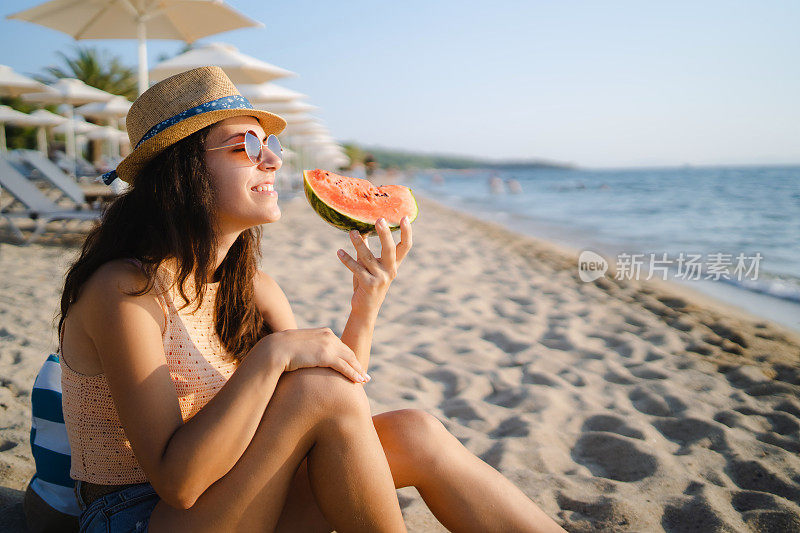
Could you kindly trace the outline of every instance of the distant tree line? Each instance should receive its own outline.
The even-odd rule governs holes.
[[[380,167],[405,169],[416,168],[440,168],[457,169],[480,168],[504,169],[541,168],[575,168],[571,165],[540,160],[490,161],[460,156],[429,154],[425,154],[381,148],[369,148],[350,142],[343,145],[348,156],[353,164],[363,163],[366,157],[371,156]]]

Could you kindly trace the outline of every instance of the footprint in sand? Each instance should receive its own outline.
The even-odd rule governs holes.
[[[784,435],[794,434],[800,432],[800,425],[794,417],[786,413],[767,411],[761,411],[746,407],[739,407],[734,410],[746,416],[757,416],[762,417],[769,421],[771,431]]]
[[[578,387],[582,387],[586,385],[586,381],[579,375],[570,369],[564,369],[557,374],[566,381],[574,386]]]
[[[731,501],[733,508],[742,515],[742,520],[755,531],[774,532],[800,531],[800,517],[788,506],[775,495],[756,491],[741,491],[733,494]]]
[[[703,420],[691,418],[684,418],[680,419],[657,419],[653,424],[666,438],[682,446],[677,455],[682,455],[686,453],[685,447],[696,445],[716,451],[724,450],[728,448],[725,438],[725,434],[722,428],[715,424]]]
[[[781,364],[777,364],[773,367],[776,372],[776,380],[795,385],[800,385],[800,368]]]
[[[625,316],[624,319],[626,323],[635,327],[640,328],[644,328],[646,325],[646,323],[633,316]]]
[[[517,416],[513,416],[504,420],[493,430],[488,434],[492,438],[519,437],[527,437],[530,433],[530,426],[529,422]]]
[[[743,521],[750,527],[752,531],[765,532],[793,532],[800,531],[800,518],[793,510],[787,509],[783,511],[767,510],[756,510],[745,513],[742,516]]]
[[[736,531],[731,525],[725,522],[705,495],[700,494],[685,499],[679,503],[672,503],[665,506],[662,518],[662,526],[666,532],[674,533],[693,532],[702,533],[715,531]]]
[[[630,385],[635,383],[635,381],[629,377],[620,372],[613,370],[609,370],[602,376],[608,382],[620,385]]]
[[[757,397],[774,395],[779,396],[783,395],[790,396],[796,396],[798,393],[798,387],[780,382],[770,382],[754,385],[745,389],[745,393],[751,396]]]
[[[480,413],[476,403],[463,398],[456,397],[454,398],[449,398],[440,403],[438,406],[446,417],[458,420],[461,423],[466,423],[475,420],[484,421],[487,417]]]
[[[495,304],[493,307],[494,312],[500,317],[510,322],[518,324],[522,324],[527,322],[528,317],[520,314],[515,310],[509,310],[509,305],[504,302],[500,304]]]
[[[642,432],[627,425],[624,419],[611,415],[595,415],[585,420],[581,431],[600,431],[613,433],[637,439],[644,440],[644,436]]]
[[[648,362],[653,362],[658,361],[664,359],[664,355],[655,351],[651,349],[649,349],[645,357],[645,361]]]
[[[502,461],[509,452],[507,441],[497,441],[489,449],[482,454],[479,455],[480,459],[497,469],[502,471]]]
[[[552,324],[539,340],[539,343],[544,346],[551,349],[563,351],[570,351],[574,346],[559,329],[558,326],[552,326]]]
[[[800,443],[795,439],[783,437],[769,432],[755,434],[756,439],[764,443],[781,448],[791,453],[800,455]]]
[[[511,388],[496,390],[482,399],[485,401],[502,407],[511,408],[516,408],[523,402],[529,398],[528,392],[522,388]]]
[[[465,375],[460,374],[453,370],[445,368],[440,368],[423,374],[427,378],[442,383],[445,387],[444,396],[449,398],[458,394],[464,390],[469,386],[471,379]]]
[[[686,351],[696,353],[702,355],[710,355],[714,353],[713,345],[692,340],[686,347]]]
[[[542,385],[548,387],[560,387],[561,385],[545,373],[539,372],[530,372],[525,369],[522,379],[522,383],[538,385]]]
[[[638,522],[637,514],[625,504],[623,500],[602,495],[595,500],[591,500],[587,498],[572,497],[567,495],[560,490],[556,496],[558,507],[568,516],[572,531],[625,531],[624,527]]]
[[[655,380],[659,380],[666,379],[668,376],[662,372],[652,369],[645,365],[640,365],[632,365],[628,367],[628,370],[635,376],[642,379]]]
[[[678,317],[667,320],[667,324],[671,327],[678,330],[683,332],[687,332],[693,329],[695,325],[687,319],[683,317]]]
[[[793,400],[786,400],[775,406],[775,411],[780,411],[791,414],[793,416],[798,419],[800,419],[800,402]]]
[[[533,302],[530,298],[524,297],[519,297],[514,296],[507,298],[511,301],[519,305],[524,306],[528,306],[533,304]]]
[[[720,366],[719,369],[732,386],[739,389],[745,389],[752,386],[771,382],[772,380],[765,375],[760,369],[754,366],[747,365],[739,366],[729,366]]]
[[[771,493],[780,496],[796,503],[800,503],[800,488],[794,483],[784,478],[781,474],[769,471],[765,466],[754,460],[747,460],[730,459],[724,470],[733,482],[741,489]]]
[[[736,344],[743,348],[748,348],[749,345],[745,339],[731,327],[725,324],[718,322],[709,323],[705,323],[706,326],[719,336]]]
[[[589,469],[593,475],[625,482],[639,481],[654,474],[658,468],[658,462],[656,457],[637,448],[635,441],[618,435],[601,432],[588,432],[582,434],[572,449],[572,458]]]
[[[731,499],[731,504],[737,511],[741,513],[757,509],[772,509],[779,506],[777,498],[775,495],[763,492],[742,490],[744,491],[734,492]]]
[[[662,304],[672,309],[678,310],[682,310],[687,307],[687,302],[681,298],[665,296],[661,296],[657,298]]]
[[[523,343],[517,342],[511,339],[502,331],[486,331],[482,334],[481,338],[496,345],[499,348],[506,353],[511,354],[515,354],[531,347],[531,343]]]
[[[686,409],[686,405],[680,400],[668,395],[661,396],[643,387],[637,387],[629,393],[629,397],[635,409],[645,414],[664,417],[674,415]]]

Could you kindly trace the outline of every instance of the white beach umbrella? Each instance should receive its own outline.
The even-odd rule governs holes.
[[[253,106],[282,116],[285,114],[304,113],[318,109],[320,108],[302,101],[292,100],[294,101],[282,102],[262,103]]]
[[[22,96],[22,99],[26,101],[50,104],[68,104],[73,106],[91,102],[106,101],[112,99],[115,95],[88,85],[82,81],[74,78],[62,78],[48,86],[48,90],[40,92],[29,93]]]
[[[34,92],[45,92],[48,90],[47,86],[33,79],[15,72],[11,67],[4,65],[0,65],[0,96],[6,96],[15,97],[25,93]]]
[[[127,138],[127,134],[115,128],[108,126],[95,126],[86,133],[86,137],[91,140],[101,140],[120,141],[123,137]]]
[[[128,142],[128,138],[127,133],[123,132],[116,128],[111,126],[97,126],[90,131],[86,133],[86,138],[92,140],[100,140],[107,141],[111,151],[106,153],[112,157],[115,157],[119,155],[119,144]]]
[[[149,72],[151,80],[158,81],[187,70],[203,66],[212,65],[221,67],[234,84],[259,84],[281,78],[297,76],[292,72],[239,52],[234,46],[223,43],[212,43],[193,48],[182,54],[164,61],[153,67]]]
[[[262,84],[250,84],[236,85],[240,92],[255,108],[261,108],[256,104],[264,104],[280,102],[287,103],[296,100],[308,98],[308,96],[299,92],[271,83],[264,83]]]
[[[52,132],[60,134],[66,134],[70,129],[77,135],[85,135],[95,131],[96,130],[102,130],[104,126],[100,126],[86,121],[79,117],[74,117],[73,119],[68,119],[63,123],[54,127]]]
[[[121,96],[117,96],[105,102],[95,102],[83,105],[75,110],[76,113],[89,118],[97,120],[106,120],[109,126],[124,135],[111,135],[106,139],[110,141],[112,148],[110,153],[111,157],[119,155],[119,144],[123,141],[127,142],[127,134],[118,130],[118,122],[126,116],[132,104],[129,100]]]
[[[47,155],[47,136],[46,129],[65,122],[66,118],[43,109],[39,109],[30,114],[21,114],[20,117],[7,121],[12,124],[37,127],[37,149],[43,154]]]
[[[22,94],[22,99],[28,101],[49,104],[65,104],[65,114],[68,120],[65,133],[67,138],[67,154],[68,158],[75,160],[76,152],[74,133],[70,128],[74,114],[74,106],[99,101],[106,101],[112,99],[115,95],[90,86],[80,80],[72,78],[62,78],[49,86],[49,92]]]
[[[49,127],[55,126],[64,122],[68,119],[62,116],[43,109],[39,109],[27,115],[27,125]]]
[[[124,97],[120,96],[115,96],[110,99],[103,101],[94,102],[86,104],[75,109],[75,113],[91,119],[110,120],[117,120],[127,115],[132,103]]]
[[[285,119],[288,125],[311,124],[318,123],[319,119],[311,115],[304,113],[287,113],[279,115]]]
[[[52,0],[26,10],[8,16],[8,18],[33,22],[66,33],[76,39],[139,39],[139,93],[144,92],[149,85],[147,77],[147,58],[146,45],[147,39],[163,39],[180,40],[190,43],[207,36],[244,27],[258,27],[263,25],[243,15],[220,0]]]
[[[0,105],[0,152],[7,152],[5,129],[5,123],[11,123],[17,120],[24,119],[29,115],[18,111],[8,106]]]
[[[330,132],[324,126],[317,122],[307,122],[295,125],[287,125],[283,133],[290,136],[305,135],[327,134]]]

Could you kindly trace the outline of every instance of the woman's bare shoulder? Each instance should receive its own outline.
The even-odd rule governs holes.
[[[273,277],[262,271],[257,270],[254,281],[255,299],[256,304],[264,319],[271,327],[273,331],[282,331],[288,329],[296,329],[297,325],[288,299],[283,291]]]
[[[116,259],[107,262],[100,266],[88,279],[85,285],[87,293],[92,293],[96,296],[108,297],[113,292],[127,293],[140,290],[146,285],[147,279],[145,275],[140,268],[130,262],[123,259]]]
[[[107,262],[100,266],[87,280],[81,292],[79,304],[85,312],[81,313],[85,318],[102,320],[113,309],[117,308],[125,302],[133,303],[145,308],[159,324],[163,322],[163,313],[159,304],[156,299],[156,290],[154,286],[141,295],[134,294],[145,288],[148,282],[147,277],[139,267],[123,259],[116,259]]]
[[[164,329],[163,313],[155,298],[146,294],[138,298],[127,295],[146,286],[147,278],[139,268],[125,260],[115,260],[105,263],[93,272],[81,287],[77,300],[70,305],[65,321],[62,349],[64,355],[68,354],[68,365],[75,370],[86,375],[95,375],[104,371],[97,348],[97,339],[110,331],[118,331],[121,324],[141,330],[154,320],[163,333]],[[127,312],[124,317],[120,313],[126,300],[132,301],[147,312],[135,316]]]

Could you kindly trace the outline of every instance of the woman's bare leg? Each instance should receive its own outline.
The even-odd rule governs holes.
[[[175,509],[160,501],[152,513],[150,531],[273,531],[277,523],[291,483],[301,462],[308,456],[308,470],[311,487],[323,515],[340,532],[372,531],[401,532],[405,529],[387,461],[371,420],[368,401],[362,385],[353,383],[329,368],[308,368],[284,374],[280,379],[259,426],[247,449],[231,470],[202,494],[190,510]]]
[[[475,532],[528,532],[532,533],[559,532],[565,531],[505,476],[473,454],[433,416],[423,412],[426,416],[420,416],[418,426],[427,426],[428,430],[420,432],[428,436],[424,440],[413,434],[406,435],[416,450],[415,456],[424,464],[417,466],[414,485],[431,511],[442,524],[451,531],[460,533]]]
[[[470,452],[434,417],[423,410],[406,409],[373,416],[373,423],[385,452],[396,488],[415,486],[436,518],[451,531],[457,533],[475,531],[521,531],[542,532],[563,530],[504,476]],[[276,531],[280,533],[299,531],[310,533],[328,533],[334,529],[325,519],[315,502],[303,462],[294,480]]]

